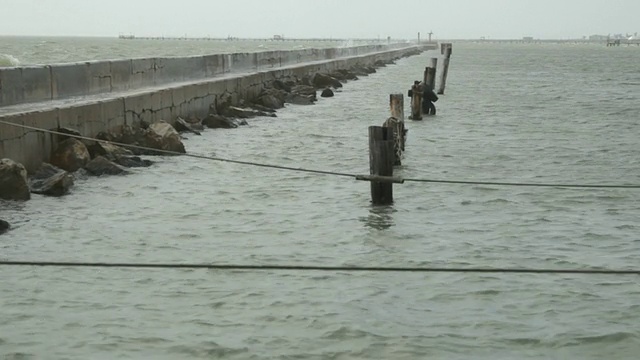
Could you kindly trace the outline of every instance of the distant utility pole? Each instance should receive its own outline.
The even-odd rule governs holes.
[[[418,32],[418,44],[420,41],[420,32]]]
[[[433,33],[433,31],[431,31],[427,34],[429,35],[429,42],[431,42]]]

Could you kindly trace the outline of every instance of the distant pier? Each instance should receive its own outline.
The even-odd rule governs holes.
[[[629,45],[633,45],[640,46],[640,39],[611,39],[607,40],[607,46],[614,46]]]
[[[181,41],[244,41],[267,42],[342,42],[365,43],[377,43],[398,42],[409,41],[404,39],[376,38],[343,39],[341,38],[289,38],[282,36],[276,36],[269,38],[250,38],[228,37],[224,38],[218,37],[190,37],[184,36],[180,37],[162,36],[146,36],[124,35],[120,34],[117,38],[125,40],[158,40]]]
[[[534,39],[530,38],[518,39],[486,39],[480,38],[482,39],[449,40],[440,40],[443,41],[448,41],[477,43],[498,44],[502,43],[507,44],[603,44],[607,46],[634,45],[640,46],[640,39],[606,39],[600,40],[578,39]]]

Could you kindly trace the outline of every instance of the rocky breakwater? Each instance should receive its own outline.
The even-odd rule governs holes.
[[[151,166],[154,162],[140,156],[171,155],[187,154],[181,134],[188,133],[198,135],[207,128],[212,129],[231,129],[248,124],[247,119],[259,117],[277,117],[276,110],[285,107],[285,104],[312,105],[317,101],[317,92],[321,91],[321,97],[330,97],[343,86],[344,82],[358,80],[358,77],[375,73],[377,68],[394,62],[396,59],[386,62],[380,61],[371,66],[355,65],[348,69],[340,69],[328,74],[318,73],[308,76],[277,79],[265,85],[256,99],[239,99],[235,104],[230,96],[220,96],[209,108],[209,115],[203,119],[192,117],[179,117],[170,121],[159,121],[152,124],[141,123],[137,126],[125,125],[97,134],[94,139],[73,129],[62,128],[50,129],[56,133],[54,143],[57,145],[48,162],[43,163],[37,171],[29,175],[24,167],[10,159],[0,159],[0,200],[17,201],[28,201],[32,194],[58,197],[68,194],[74,186],[74,180],[80,177],[115,175],[126,175],[134,168]],[[7,231],[10,227],[9,223],[0,219],[0,234]]]

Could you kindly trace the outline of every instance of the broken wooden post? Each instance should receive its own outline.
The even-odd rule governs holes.
[[[444,56],[443,60],[443,64],[440,82],[439,87],[437,94],[444,94],[449,65],[451,55],[452,51],[452,43],[441,43],[441,52]]]
[[[390,127],[369,126],[369,147],[370,175],[374,176],[393,177],[394,149],[394,129]],[[375,205],[388,205],[393,203],[393,199],[392,182],[375,181],[371,180],[371,189],[372,203]]]
[[[399,123],[395,129],[397,136],[396,136],[399,140],[399,150],[403,153],[405,149],[406,131],[404,120],[404,101],[403,94],[390,94],[390,109],[391,117],[397,119]]]
[[[409,91],[409,96],[411,99],[411,114],[410,119],[415,120],[422,120],[422,105],[421,107],[422,99],[422,88],[419,81],[415,81],[412,87]]]

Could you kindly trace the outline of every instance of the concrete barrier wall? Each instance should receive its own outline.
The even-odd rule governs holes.
[[[89,76],[75,78],[85,90],[96,91],[107,88],[100,71],[109,67],[123,73],[111,77],[110,90],[131,88],[153,83],[158,74],[166,78],[185,79],[192,69],[208,76],[219,74],[227,68],[227,61],[235,61],[238,67],[252,67],[255,60],[262,70],[232,76],[207,78],[189,83],[167,85],[163,88],[114,93],[112,97],[100,100],[82,100],[63,106],[42,111],[29,111],[0,116],[0,120],[47,129],[65,127],[77,129],[83,135],[93,137],[101,131],[113,129],[123,125],[138,125],[143,121],[149,123],[161,120],[172,122],[178,117],[196,116],[203,118],[209,114],[209,106],[223,97],[231,97],[232,103],[237,104],[240,99],[254,100],[265,86],[275,79],[299,78],[319,72],[324,73],[358,64],[371,65],[378,60],[388,60],[398,57],[415,48],[397,50],[344,59],[339,59],[296,65],[299,56],[333,56],[333,51],[340,53],[338,49],[317,51],[322,54],[313,55],[313,51],[305,50],[301,53],[281,52],[267,52],[254,54],[216,55],[192,58],[187,63],[192,64],[183,71],[174,63],[153,59],[125,60],[102,63],[92,70],[93,63],[74,64]],[[0,124],[0,158],[10,158],[21,163],[31,172],[36,171],[43,161],[48,161],[51,153],[57,144],[57,136],[7,125]],[[69,66],[50,67],[55,75],[56,92],[69,88],[75,91],[68,79],[62,79],[63,75],[73,68]],[[270,70],[266,64],[274,57],[293,64],[288,67]],[[11,68],[3,76],[14,76],[19,69]],[[160,71],[153,71],[153,65],[161,64],[165,67]]]
[[[245,72],[312,61],[318,61],[365,54],[408,46],[404,44],[391,44],[389,45],[367,45],[354,47],[323,49],[307,49],[287,51],[275,51],[184,57],[166,57],[59,64],[43,66],[7,68],[0,68],[0,107],[10,105],[49,100],[135,89],[209,77],[230,72]]]

